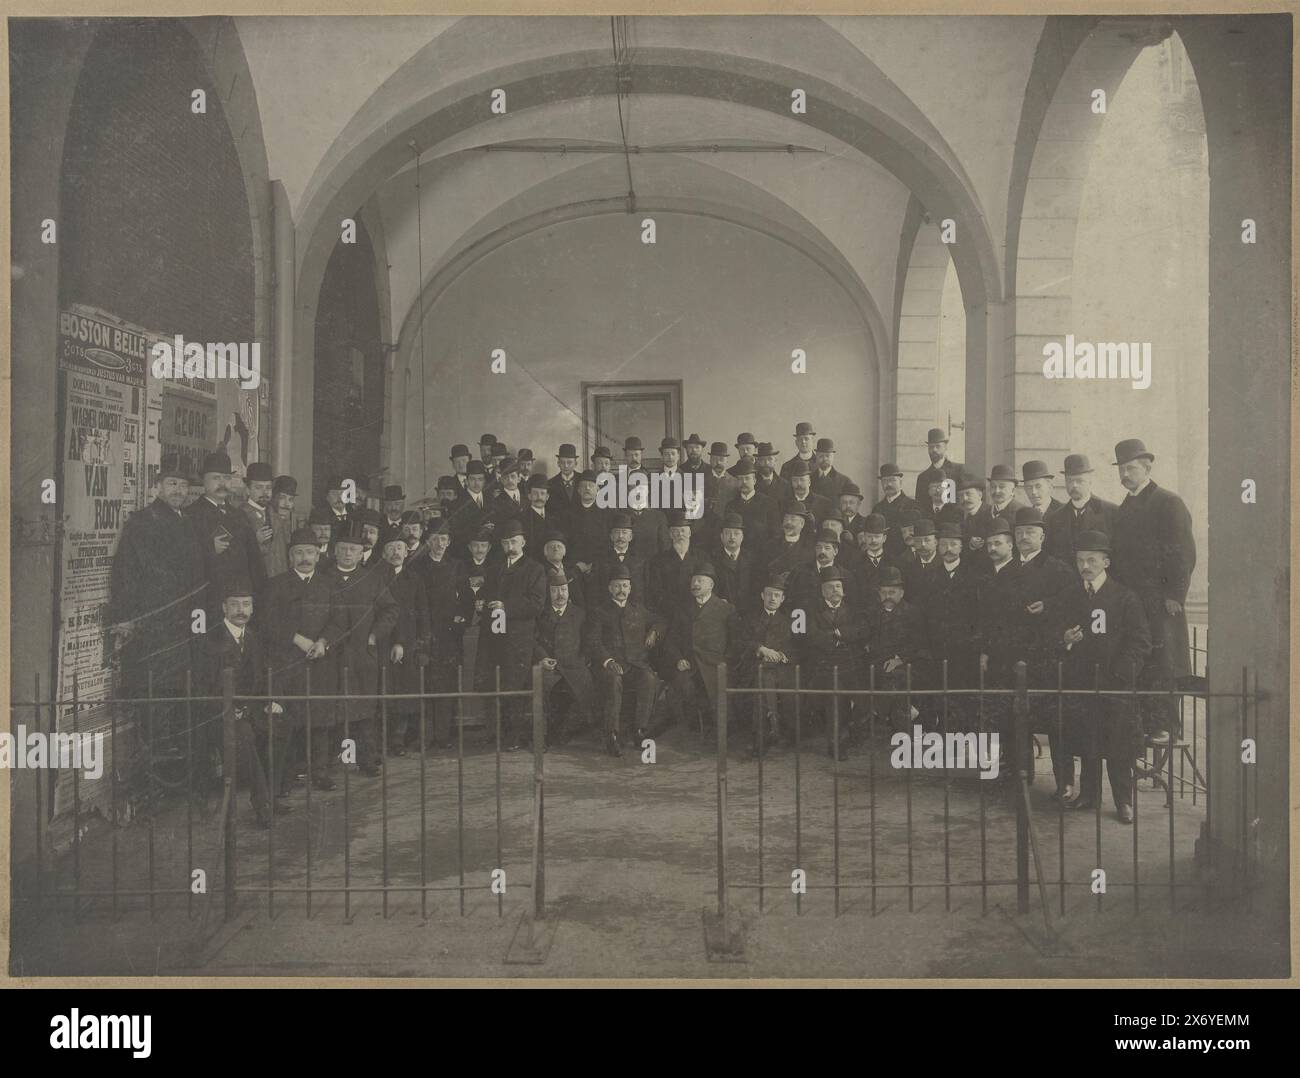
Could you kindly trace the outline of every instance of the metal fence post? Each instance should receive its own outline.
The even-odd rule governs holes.
[[[727,851],[726,827],[727,809],[727,671],[725,663],[717,666],[716,711],[717,759],[716,765],[717,785],[717,865],[718,915],[722,926],[723,940],[730,941],[731,931],[726,861]]]
[[[1027,664],[1022,660],[1015,664],[1015,689],[1012,726],[1013,750],[1012,754],[1016,785],[1024,784],[1027,789],[1031,775],[1032,759],[1029,748],[1029,715],[1027,687]],[[1029,824],[1027,798],[1016,796],[1016,869],[1017,911],[1021,914],[1028,914],[1030,889],[1029,872]]]
[[[225,849],[223,883],[225,919],[230,921],[234,917],[236,898],[236,877],[235,821],[237,806],[237,749],[234,701],[234,669],[228,666],[222,670],[223,758],[223,784],[227,789],[225,828]]]
[[[534,772],[534,840],[533,863],[533,921],[542,921],[545,917],[545,863],[544,840],[544,752],[546,735],[544,711],[544,698],[542,666],[535,663],[532,670],[532,705]]]

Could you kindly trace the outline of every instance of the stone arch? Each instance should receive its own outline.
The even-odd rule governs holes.
[[[841,88],[820,77],[763,60],[697,49],[638,47],[632,93],[696,96],[732,102],[773,114],[788,115],[790,85],[802,86],[814,103],[806,123],[880,163],[921,199],[931,213],[961,221],[960,240],[952,249],[972,325],[967,354],[980,365],[990,346],[989,309],[1002,301],[1001,276],[996,252],[972,187],[940,136],[888,79],[831,29],[815,20],[803,29],[817,35],[819,49],[833,51],[845,69],[865,72],[874,82],[871,96]],[[321,267],[334,240],[334,220],[342,208],[360,202],[409,160],[411,141],[426,153],[460,132],[485,122],[486,90],[503,87],[514,106],[524,108],[614,92],[619,76],[606,51],[576,51],[485,70],[458,83],[432,91],[410,88],[410,70],[427,70],[438,50],[451,49],[458,24],[411,60],[358,113],[333,146],[307,188],[299,218],[295,348],[308,347]],[[293,438],[298,468],[309,467],[310,433],[299,426]],[[467,68],[462,56],[457,69]]]

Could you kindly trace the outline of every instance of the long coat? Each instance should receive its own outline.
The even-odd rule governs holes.
[[[1151,638],[1142,603],[1132,590],[1110,576],[1092,596],[1088,596],[1082,581],[1075,581],[1056,605],[1055,626],[1052,633],[1057,653],[1064,661],[1064,681],[1066,689],[1091,690],[1131,690],[1151,653]],[[1138,720],[1129,700],[1121,697],[1090,698],[1082,695],[1068,698],[1065,710],[1069,717],[1065,731],[1067,749],[1073,753],[1119,759],[1134,756],[1140,743]],[[1063,642],[1064,631],[1076,626],[1082,630],[1084,640],[1070,647]],[[1097,612],[1104,613],[1104,632],[1093,630],[1102,624]]]
[[[335,564],[324,572],[331,595],[330,616],[325,633],[338,675],[338,692],[343,693],[345,668],[348,696],[372,696],[378,692],[377,646],[374,650],[367,643],[372,632],[377,642],[391,632],[398,616],[397,604],[389,592],[384,573],[357,568],[345,575]],[[376,706],[375,700],[342,701],[338,711],[339,722],[345,715],[351,723],[372,717]]]
[[[665,643],[665,657],[674,670],[678,660],[687,659],[702,678],[711,706],[717,707],[717,670],[737,657],[744,638],[740,616],[730,603],[716,595],[711,595],[702,605],[692,597],[688,607],[680,609],[674,618]]]
[[[1174,679],[1191,675],[1188,632],[1185,610],[1174,617],[1166,614],[1164,602],[1170,599],[1184,605],[1197,558],[1190,514],[1181,498],[1151,482],[1137,495],[1128,495],[1116,512],[1111,571],[1116,579],[1136,592],[1151,628],[1153,651],[1151,663]]]
[[[818,469],[814,468],[811,481],[811,488],[812,492],[828,499],[834,507],[838,508],[839,498],[843,491],[852,484],[852,479],[832,467],[826,475],[822,475]]]
[[[378,658],[387,668],[385,687],[389,693],[418,693],[420,689],[420,670],[417,655],[417,645],[422,637],[422,630],[429,622],[424,606],[427,597],[426,582],[419,574],[405,568],[399,573],[395,573],[391,566],[385,562],[377,571],[382,577],[390,594],[397,606],[397,616],[391,629],[386,632],[376,632]],[[389,658],[393,644],[402,644],[404,654],[401,663],[392,663]],[[401,701],[408,710],[419,706],[417,701]]]
[[[747,501],[737,492],[730,502],[728,511],[739,514],[744,522],[745,544],[761,562],[765,558],[767,548],[779,537],[780,529],[779,502],[762,493],[756,493]]]
[[[689,591],[691,577],[706,560],[705,556],[692,545],[682,557],[673,547],[658,554],[651,559],[647,568],[648,605],[662,616],[671,619],[679,609],[694,601]]]
[[[1014,663],[1021,657],[1017,651],[1019,617],[1021,606],[1021,564],[1013,557],[1000,569],[981,577],[978,587],[977,602],[976,645],[980,653],[989,655],[989,687],[1004,688],[1011,687]]]
[[[209,623],[221,620],[222,590],[227,583],[233,581],[247,582],[253,590],[256,611],[262,598],[266,577],[265,564],[254,533],[243,513],[226,505],[218,506],[203,495],[185,508],[184,512],[193,520],[203,555],[205,575],[208,585],[205,601]],[[230,535],[230,543],[222,554],[215,554],[214,538],[223,527]]]
[[[535,663],[550,657],[558,661],[557,674],[568,685],[584,714],[590,714],[595,702],[594,686],[586,661],[587,615],[583,608],[569,600],[562,615],[548,602],[536,623],[536,636],[532,659]]]
[[[503,565],[488,593],[481,619],[482,627],[479,639],[481,662],[486,661],[488,671],[499,665],[501,673],[501,689],[506,690],[527,689],[531,684],[531,668],[537,619],[548,602],[548,590],[544,571],[536,561],[522,556],[512,565]],[[504,633],[492,633],[493,613],[486,604],[500,600],[505,610]]]
[[[951,574],[941,561],[937,582],[929,595],[929,603],[925,610],[931,650],[936,663],[936,676],[941,680],[943,659],[948,661],[948,685],[955,688],[972,688],[978,684],[975,638],[977,615],[977,590],[981,572],[970,559],[962,557]]]
[[[129,516],[114,555],[111,572],[108,624],[131,623],[132,634],[121,654],[129,695],[144,695],[149,671],[153,671],[155,695],[164,688],[178,689],[183,686],[184,672],[192,666],[192,610],[204,606],[205,575],[203,557],[193,520],[159,499]]]
[[[1114,537],[1115,521],[1118,508],[1115,504],[1093,495],[1089,499],[1078,513],[1069,501],[1045,516],[1046,531],[1045,552],[1073,566],[1076,538],[1080,531],[1099,531],[1109,537]]]
[[[441,560],[425,559],[422,574],[425,596],[422,608],[424,619],[420,633],[422,645],[427,649],[430,665],[436,678],[455,671],[463,658],[463,636],[472,619],[473,607],[467,573],[464,562],[445,554]]]
[[[722,598],[726,598],[744,616],[757,607],[763,581],[758,580],[759,564],[745,539],[735,560],[721,547],[714,548],[710,560],[716,574],[715,592]]]
[[[917,476],[914,499],[917,503],[926,504],[929,500],[928,489],[930,482],[936,480],[951,479],[955,484],[961,480],[963,467],[961,463],[946,459],[938,469],[932,465],[928,467]]]
[[[887,524],[885,551],[888,556],[897,559],[911,553],[901,534],[902,521],[901,517],[906,510],[918,510],[919,506],[917,502],[900,493],[892,502],[885,499],[878,500],[872,508],[871,513],[883,516]]]
[[[287,698],[307,693],[309,671],[312,693],[333,694],[337,682],[332,655],[328,654],[310,661],[303,650],[295,644],[295,637],[314,642],[325,636],[329,619],[331,594],[325,571],[318,567],[307,582],[292,570],[275,576],[268,582],[264,636],[273,689]],[[311,705],[312,729],[329,725],[336,709],[332,701]],[[305,718],[308,709],[305,702],[286,699],[282,702],[292,716]]]
[[[607,595],[591,607],[587,646],[592,669],[602,669],[607,661],[613,659],[625,669],[636,667],[650,669],[650,650],[644,642],[652,629],[658,637],[664,634],[665,622],[632,598],[621,608]]]

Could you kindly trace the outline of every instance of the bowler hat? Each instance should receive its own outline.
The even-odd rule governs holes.
[[[1015,527],[1036,526],[1046,528],[1043,513],[1037,508],[1025,506],[1017,509],[1014,517]]]
[[[1012,535],[1013,531],[1012,527],[1004,517],[996,517],[989,521],[984,530],[984,536],[986,538],[1001,534]]]
[[[568,541],[564,532],[557,528],[551,528],[545,534],[544,543],[555,542],[564,543],[567,547]]]
[[[1111,549],[1109,537],[1103,532],[1091,530],[1077,532],[1074,543],[1075,551],[1093,551],[1109,553]]]
[[[178,478],[188,481],[190,477],[181,462],[179,454],[168,454],[162,458],[159,474],[159,480],[166,478]]]
[[[446,490],[459,491],[461,488],[457,480],[453,476],[443,475],[438,478],[436,486],[438,490]]]
[[[868,515],[865,519],[863,527],[863,531],[870,534],[887,534],[888,526],[886,519],[882,514],[873,513]]]
[[[806,460],[795,458],[790,464],[788,475],[792,478],[802,476],[807,476],[811,474],[811,470]]]
[[[855,483],[849,482],[841,490],[840,496],[852,496],[862,498],[863,496],[861,489]]]
[[[784,592],[786,589],[786,579],[784,574],[774,574],[765,581],[764,588],[769,588]]]
[[[737,437],[736,446],[738,448],[745,445],[757,445],[755,437],[751,432],[741,432]]]
[[[578,454],[575,445],[570,443],[564,443],[559,446],[557,454],[558,458],[576,458]]]
[[[780,455],[780,450],[774,447],[772,443],[768,442],[761,442],[757,444],[755,455],[760,458],[765,457],[774,457]]]
[[[418,511],[413,509],[402,512],[399,522],[402,526],[410,524],[418,524],[422,523],[422,514]]]
[[[747,457],[743,457],[734,467],[732,473],[736,477],[755,474],[755,467],[753,461]]]
[[[826,452],[835,452],[834,441],[830,438],[820,438],[816,444],[815,452],[821,453]]]
[[[503,525],[497,535],[497,538],[503,540],[517,536],[524,535],[523,529],[521,523],[516,519],[511,519]]]
[[[813,436],[817,434],[811,421],[797,422],[793,437],[809,436]]]
[[[643,450],[643,445],[641,439],[636,436],[630,436],[625,440],[624,447],[624,451],[639,450]]]
[[[577,473],[576,482],[581,483],[586,482],[597,483],[597,475],[595,471],[588,469]],[[530,486],[532,485],[530,477]],[[534,478],[542,478],[540,477],[531,477]],[[544,480],[542,485],[545,485]]]
[[[1092,473],[1093,469],[1088,456],[1080,454],[1070,454],[1065,459],[1063,475],[1067,477],[1072,476]]]
[[[881,465],[879,470],[878,477],[882,479],[888,477],[898,476],[901,477],[904,473],[900,466],[894,462],[889,462]]]
[[[245,479],[248,482],[259,481],[274,481],[274,476],[271,468],[269,464],[265,462],[254,462],[248,465],[245,474]]]
[[[310,527],[304,526],[293,530],[290,536],[288,545],[290,549],[293,547],[301,545],[314,547],[318,547],[319,543],[313,530]]]
[[[555,587],[566,586],[574,582],[573,577],[569,574],[567,570],[561,567],[553,567],[548,570],[547,577],[547,584],[551,587]]]
[[[308,522],[309,525],[315,525],[326,524],[332,526],[335,524],[336,518],[332,511],[326,507],[313,507],[309,515]]]
[[[989,481],[1008,481],[1014,483],[1019,482],[1011,466],[1004,464],[994,465],[988,478]]]
[[[716,572],[712,564],[708,562],[700,562],[692,571],[691,576],[705,576],[716,582]]]
[[[898,567],[893,565],[886,565],[881,568],[878,583],[878,587],[900,587],[904,586],[904,579],[902,573]]]
[[[985,488],[983,480],[969,473],[964,473],[958,481],[957,488],[959,492],[969,489],[977,489],[983,492]]]
[[[616,563],[608,570],[607,580],[611,581],[616,580],[631,580],[631,576],[630,571],[627,565],[623,563]]]
[[[830,581],[844,581],[844,576],[842,571],[837,565],[832,565],[819,572],[819,583],[824,584]]]
[[[602,445],[595,448],[591,456],[593,460],[602,457],[612,459],[613,454],[609,448]]]
[[[827,543],[839,546],[840,540],[839,535],[831,529],[823,528],[818,533],[815,540],[816,543]]]
[[[709,454],[712,456],[718,456],[725,457],[730,455],[729,447],[724,442],[716,441],[711,444],[709,448]]]
[[[526,490],[541,489],[547,489],[548,480],[543,476],[539,475],[530,475],[527,481]],[[581,481],[582,475],[586,475],[590,473],[583,473],[578,477]]]
[[[926,444],[935,444],[946,443],[950,440],[947,434],[942,428],[932,428],[927,432]]]
[[[471,460],[467,465],[465,474],[468,476],[486,476],[486,468],[484,464],[481,460]]]
[[[937,537],[940,539],[957,539],[959,540],[963,538],[960,524],[952,521],[940,521],[937,527]]]
[[[733,512],[727,512],[724,517],[722,525],[722,529],[733,529],[744,530],[745,526],[744,518],[741,514]]]
[[[661,442],[659,447],[661,451],[668,448],[681,449],[681,444],[676,438],[670,437],[664,437]]]
[[[934,521],[930,518],[922,515],[913,525],[913,537],[931,536],[936,535],[936,530]]]
[[[480,542],[491,542],[493,538],[493,529],[486,526],[481,526],[475,530],[469,541]]]
[[[207,454],[202,463],[201,474],[216,473],[226,475],[232,474],[232,468],[229,456],[223,450],[217,450]]]
[[[686,526],[690,526],[683,509],[674,508],[667,511],[667,524],[669,528]]]
[[[290,475],[281,475],[276,477],[273,482],[273,495],[284,494],[297,495],[297,482],[296,478]]]
[[[519,466],[518,461],[514,458],[505,458],[497,468],[497,475],[502,476],[519,473]]]
[[[919,509],[910,507],[902,509],[899,513],[897,517],[900,527],[905,527],[913,525],[924,516]]]
[[[485,445],[494,446],[496,443],[496,438],[495,434],[485,433],[481,435],[478,443],[480,446]]]
[[[383,501],[388,501],[405,500],[406,495],[401,485],[388,485],[384,487],[383,496]]]
[[[350,519],[335,525],[332,536],[332,542],[336,544],[341,542],[364,546],[363,525],[361,519]]]
[[[632,529],[633,523],[631,516],[624,512],[615,513],[610,521],[609,526],[609,530],[620,529]]]
[[[240,597],[252,597],[254,593],[251,583],[246,578],[238,577],[227,578],[221,589],[221,599]]]
[[[516,459],[521,462],[533,462],[535,459],[533,451],[529,448],[521,448],[516,455]]]
[[[509,452],[505,443],[497,441],[493,446],[491,452],[492,459],[499,459],[507,457]]]
[[[360,507],[353,510],[353,519],[363,525],[378,527],[382,525],[383,519],[378,512],[367,507]]]
[[[687,445],[694,445],[704,447],[706,443],[704,441],[698,433],[692,433],[686,440],[684,444]]]
[[[1148,451],[1141,439],[1125,439],[1116,444],[1115,451],[1115,465],[1117,466],[1125,464],[1133,460],[1145,457],[1153,462],[1155,458],[1153,454]]]
[[[1024,463],[1022,470],[1023,481],[1027,482],[1042,478],[1053,478],[1053,473],[1045,462],[1040,460],[1032,460]]]
[[[468,446],[461,444],[456,444],[451,447],[449,457],[454,458],[458,456],[471,456]]]

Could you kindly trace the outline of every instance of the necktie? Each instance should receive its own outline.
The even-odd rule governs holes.
[[[1087,582],[1085,585],[1085,589],[1087,594],[1091,599],[1095,594],[1095,590],[1091,582]]]

